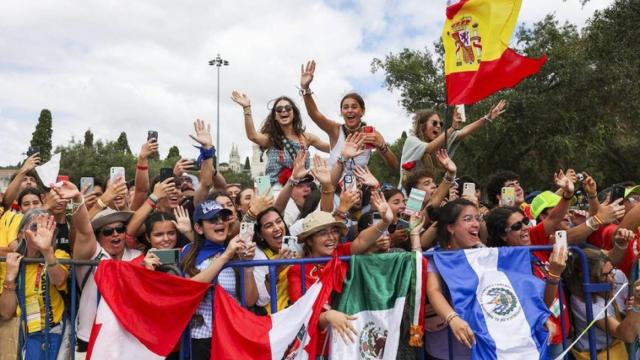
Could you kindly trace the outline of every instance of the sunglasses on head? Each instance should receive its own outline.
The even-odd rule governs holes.
[[[220,214],[216,214],[210,219],[205,219],[204,221],[209,223],[211,224],[215,224],[221,221],[224,222],[228,221],[230,218],[230,216],[225,214],[225,215]]]
[[[505,230],[507,233],[513,231],[518,231],[522,229],[524,225],[528,225],[531,223],[530,222],[529,218],[525,217],[522,220],[514,223],[510,226],[505,229]]]
[[[112,228],[110,227],[103,227],[101,230],[101,234],[104,236],[110,236],[115,232],[119,234],[125,233],[126,231],[126,227],[123,225],[119,225],[117,226]]]
[[[292,110],[292,106],[288,105],[284,105],[286,106],[278,106],[275,108],[275,112],[278,113],[280,113],[284,111],[289,112],[293,111]]]

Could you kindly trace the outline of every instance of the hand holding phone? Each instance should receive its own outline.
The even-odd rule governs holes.
[[[86,187],[86,192],[87,194],[93,192],[94,184],[94,178],[92,177],[82,177],[80,180],[80,191],[84,191]]]
[[[258,196],[265,196],[269,195],[271,187],[270,177],[265,175],[266,176],[259,176],[255,178],[255,182],[256,194]]]
[[[253,242],[254,230],[254,223],[250,222],[241,222],[240,225],[240,231],[239,235],[241,240],[243,241],[245,245],[249,245]]]
[[[500,206],[507,206],[511,207],[515,206],[515,188],[513,187],[503,187],[501,191],[501,195]]]
[[[560,230],[555,232],[555,242],[554,246],[559,247],[557,248],[562,248],[566,249],[568,247],[567,236],[567,232],[563,230]]]
[[[154,130],[149,130],[148,132],[147,141],[154,139],[157,143],[158,137],[158,132]]]
[[[178,264],[179,260],[179,249],[152,249],[147,252],[155,254],[159,258],[162,265]]]
[[[463,183],[463,197],[466,196],[470,196],[475,197],[476,195],[475,183]]]
[[[298,257],[302,257],[304,254],[303,255],[303,250],[301,244],[298,243],[298,238],[295,236],[284,236],[283,239],[282,248],[283,248],[292,252]]]
[[[374,133],[375,129],[373,126],[364,126],[363,129],[363,133],[368,134]],[[371,149],[375,148],[375,145],[370,143],[364,143],[364,148],[367,149]]]
[[[111,167],[110,170],[110,179],[112,183],[115,183],[118,178],[120,178],[124,181],[126,181],[125,176],[125,168],[123,167]]]
[[[426,196],[426,192],[422,190],[416,188],[412,188],[410,192],[408,200],[407,200],[405,213],[410,216],[420,211],[422,208],[423,203]]]

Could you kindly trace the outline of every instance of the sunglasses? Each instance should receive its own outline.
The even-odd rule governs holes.
[[[106,237],[109,236],[110,236],[115,232],[119,234],[125,233],[126,231],[126,227],[123,225],[119,225],[113,228],[109,227],[105,227],[101,229],[101,234]]]
[[[529,218],[525,217],[522,220],[514,223],[510,226],[505,229],[505,233],[506,232],[518,231],[522,229],[524,225],[528,225],[531,223],[530,222]]]
[[[292,106],[288,105],[284,106],[278,106],[275,108],[275,112],[278,113],[282,113],[283,111],[290,112],[292,111]]]
[[[210,219],[205,219],[204,221],[211,224],[216,224],[221,221],[223,222],[227,222],[230,218],[230,216],[228,215],[224,215],[216,214]]]
[[[444,122],[442,121],[433,120],[431,123],[433,127],[438,126],[442,127],[444,126]]]

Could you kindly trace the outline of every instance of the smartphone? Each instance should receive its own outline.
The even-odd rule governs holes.
[[[38,146],[30,146],[27,151],[26,155],[28,156],[32,156],[32,155],[40,152],[40,150]]]
[[[410,223],[408,220],[401,218],[399,218],[397,223],[396,226],[396,230],[405,230],[410,228]]]
[[[155,139],[157,143],[158,137],[158,132],[154,130],[149,130],[148,132],[147,141],[152,140],[150,139]]]
[[[240,231],[239,235],[241,240],[247,245],[251,244],[252,241],[253,243],[254,229],[254,223],[250,222],[241,222],[240,225]]]
[[[352,175],[344,175],[343,180],[343,191],[356,191],[357,189],[357,183],[356,178]]]
[[[625,189],[623,186],[619,185],[616,185],[612,187],[611,195],[611,199],[610,201],[612,202],[619,199],[624,198]]]
[[[150,249],[148,252],[155,254],[159,258],[162,265],[171,264],[177,264],[179,261],[179,249]]]
[[[381,216],[379,212],[373,212],[372,215],[372,225],[374,225],[382,221],[382,220]]]
[[[513,187],[503,187],[501,190],[501,195],[500,206],[515,206],[515,188]]]
[[[82,177],[80,180],[80,190],[82,191],[84,188],[88,186],[87,194],[93,192],[94,185],[95,185],[93,177]]]
[[[271,184],[270,179],[270,177],[265,175],[266,176],[259,176],[255,178],[255,182],[256,194],[258,196],[267,196],[270,191]]]
[[[173,169],[169,168],[161,168],[160,171],[160,180],[161,182],[169,178],[174,178]]]
[[[375,130],[373,126],[364,126],[363,129],[363,133],[373,133]],[[365,149],[371,149],[375,148],[375,145],[369,143],[365,143],[364,146]]]
[[[406,205],[405,213],[409,215],[413,215],[415,213],[419,212],[422,208],[422,207],[426,193],[425,191],[414,188],[412,188],[409,195]]]
[[[564,248],[566,249],[568,245],[567,240],[567,232],[563,230],[560,230],[555,232],[555,245],[553,246],[557,246],[559,248]]]
[[[466,117],[465,106],[463,105],[457,105],[455,106],[455,110],[459,115],[460,113],[461,121],[462,123],[466,122]]]
[[[284,236],[283,238],[283,242],[282,247],[291,251],[295,253],[298,257],[302,257],[303,255],[303,250],[301,244],[298,243],[298,238],[295,236]]]
[[[463,183],[463,190],[462,195],[465,196],[465,195],[475,197],[476,195],[475,183]],[[514,195],[515,197],[515,192]]]
[[[126,181],[125,178],[125,168],[123,167],[111,167],[110,170],[110,179],[112,183],[116,181],[116,179],[120,177],[122,180]]]
[[[68,181],[70,180],[69,176],[65,175],[58,175],[56,178],[56,183],[65,182],[63,181]]]

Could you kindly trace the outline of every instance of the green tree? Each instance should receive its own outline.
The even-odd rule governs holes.
[[[391,170],[384,162],[381,156],[377,154],[373,154],[368,165],[369,169],[376,177],[381,184],[387,183],[396,186],[399,182],[399,170]],[[393,152],[399,160],[407,135],[403,130],[400,138],[396,139],[393,143],[389,145],[389,150]]]
[[[166,159],[179,159],[181,155],[180,156],[180,152],[177,146],[172,146],[169,150]]]
[[[225,179],[228,184],[235,183],[240,183],[244,187],[254,187],[253,179],[249,173],[242,172],[236,173],[230,170],[225,172],[221,172],[221,174]]]
[[[121,132],[115,144],[115,150],[126,154],[130,154],[132,153],[130,147],[128,143],[127,136],[125,132]]]
[[[94,135],[89,128],[85,133],[84,136],[84,147],[88,148],[92,148],[93,147]]]
[[[32,135],[30,146],[39,148],[40,156],[43,163],[49,160],[51,156],[52,144],[52,117],[51,112],[47,109],[43,109],[40,114],[36,127]]]

